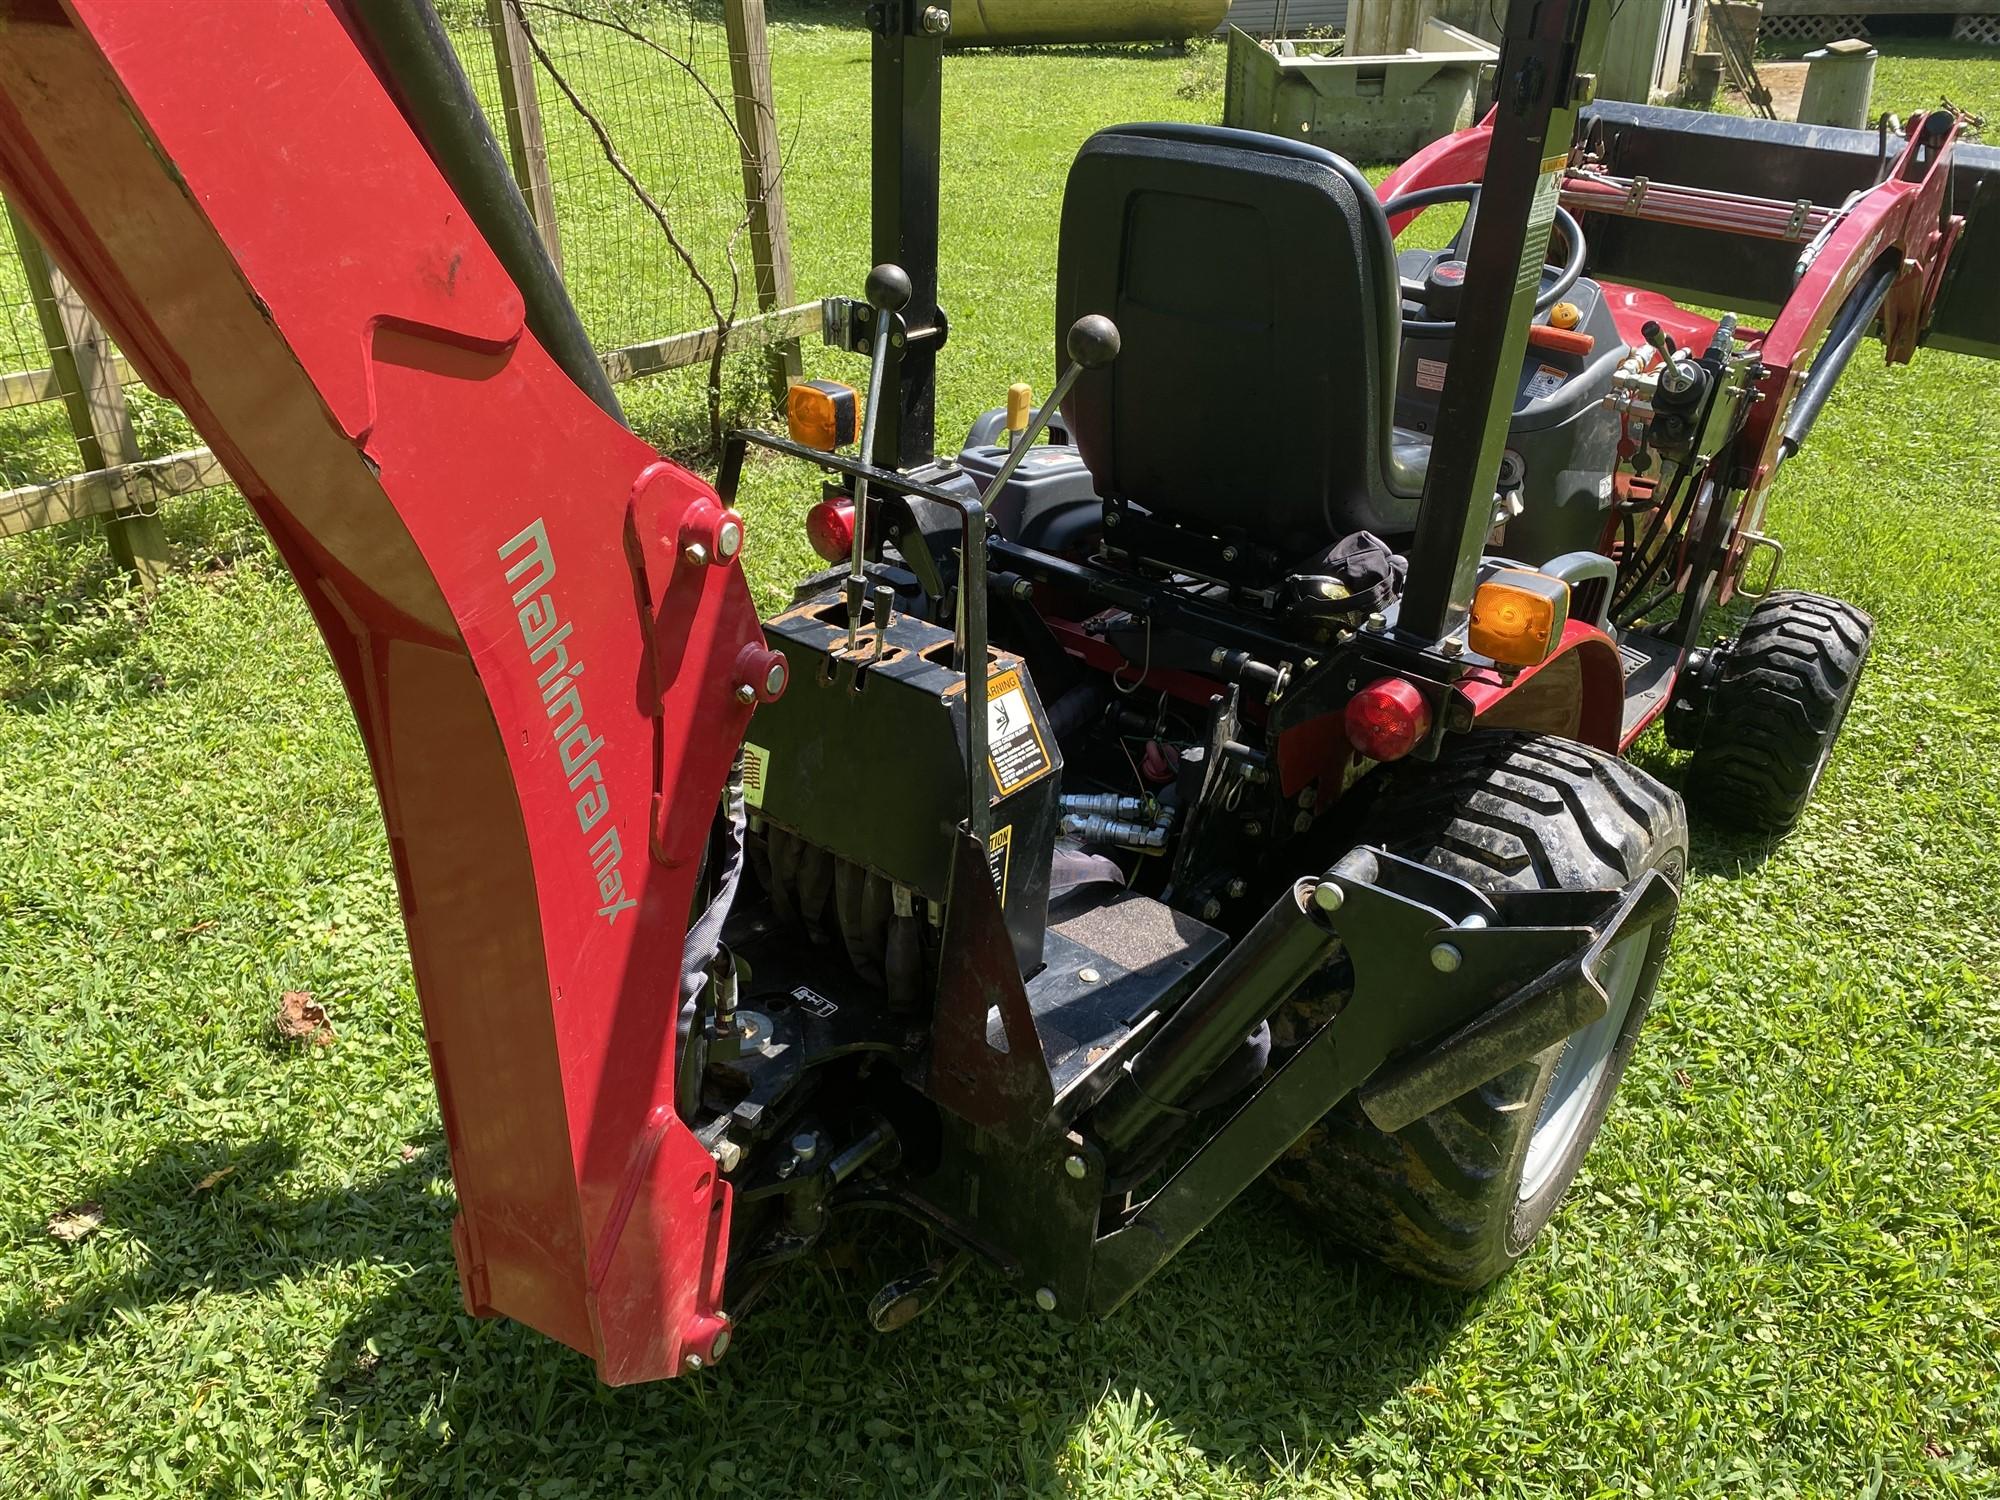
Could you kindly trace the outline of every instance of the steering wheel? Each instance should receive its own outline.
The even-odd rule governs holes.
[[[1456,238],[1459,243],[1469,245],[1481,190],[1479,182],[1436,186],[1400,195],[1382,204],[1385,216],[1389,217],[1445,203],[1463,202],[1468,205],[1468,215]],[[1533,309],[1537,315],[1545,313],[1569,292],[1583,273],[1587,248],[1578,220],[1559,205],[1554,210],[1556,226],[1561,230],[1569,252],[1552,286],[1540,292]],[[1424,335],[1448,335],[1456,331],[1457,319],[1403,319],[1403,331]],[[1404,279],[1401,283],[1402,294],[1428,306],[1429,285]],[[1440,262],[1433,261],[1434,274]]]

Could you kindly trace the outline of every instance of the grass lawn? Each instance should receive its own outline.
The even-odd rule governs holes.
[[[707,1376],[618,1392],[598,1387],[585,1360],[521,1328],[460,1313],[447,1238],[452,1198],[390,871],[361,745],[305,608],[238,501],[222,491],[167,510],[187,570],[150,601],[124,594],[94,541],[43,534],[0,547],[0,1494],[1056,1495],[1115,1496],[1635,1494],[1990,1495],[2000,1491],[2000,603],[2000,367],[1928,352],[1902,371],[1859,360],[1774,504],[1791,582],[1858,601],[1881,627],[1842,751],[1801,831],[1773,851],[1699,835],[1677,948],[1621,1099],[1565,1210],[1515,1274],[1470,1299],[1415,1287],[1319,1244],[1255,1189],[1111,1321],[1059,1328],[994,1274],[969,1273],[930,1316],[892,1338],[865,1331],[864,1299],[906,1263],[872,1240],[795,1274]],[[1048,382],[1055,226],[1066,162],[1091,128],[1121,119],[1219,117],[1219,57],[1065,52],[954,57],[947,73],[946,293],[954,323],[939,405],[949,435],[1018,378]],[[851,292],[865,271],[865,39],[857,30],[786,23],[775,38],[780,103],[799,130],[789,192],[801,288]],[[1941,47],[1884,56],[1878,105],[1955,101],[2000,120],[2000,59]],[[750,488],[753,573],[767,603],[803,561],[798,476],[762,468]],[[333,1045],[284,1051],[269,1026],[284,990],[310,990],[332,1013]],[[649,436],[685,434],[698,393],[675,380],[629,394]],[[0,460],[22,474],[62,462],[60,430],[14,424]],[[48,1232],[51,1214],[101,1204],[103,1226],[72,1246]],[[175,417],[144,407],[149,444],[176,444]],[[1671,781],[1674,759],[1652,744],[1640,759]]]

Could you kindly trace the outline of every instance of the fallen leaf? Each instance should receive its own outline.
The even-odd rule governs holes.
[[[418,1145],[406,1143],[400,1148],[399,1155],[401,1162],[408,1163],[414,1161],[423,1151]]]
[[[201,1193],[211,1190],[219,1183],[237,1171],[237,1164],[232,1163],[207,1174],[192,1187],[192,1193]]]
[[[73,1245],[93,1235],[104,1223],[104,1213],[100,1204],[91,1202],[77,1205],[60,1211],[48,1220],[46,1227],[48,1233],[63,1243]]]
[[[277,1032],[284,1040],[320,1046],[330,1045],[336,1038],[325,1008],[316,1001],[309,992],[288,991],[283,993],[275,1021]]]
[[[1693,1076],[1686,1069],[1676,1069],[1674,1075],[1676,1083],[1683,1089],[1691,1088],[1694,1082]]]

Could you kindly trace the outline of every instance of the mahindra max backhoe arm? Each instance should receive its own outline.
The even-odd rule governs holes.
[[[591,1354],[608,1382],[654,1379],[711,1359],[728,1330],[719,1302],[730,1192],[674,1108],[674,1040],[685,942],[731,761],[759,696],[781,690],[737,562],[742,527],[701,480],[661,460],[573,382],[527,326],[522,295],[395,99],[363,19],[329,0],[0,0],[0,182],[152,387],[180,402],[273,536],[318,622],[361,727],[387,821],[460,1208],[453,1238],[467,1307],[514,1317]]]

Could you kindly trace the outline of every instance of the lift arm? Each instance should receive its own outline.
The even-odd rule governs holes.
[[[527,329],[522,298],[384,85],[354,19],[337,0],[0,1],[0,182],[154,388],[179,401],[272,534],[317,620],[361,726],[388,826],[460,1207],[453,1238],[467,1307],[512,1316],[591,1354],[611,1383],[670,1375],[716,1352],[730,1199],[710,1157],[673,1111],[673,1050],[683,944],[719,795],[770,664],[734,550],[742,531],[705,484],[655,454],[582,392]]]

